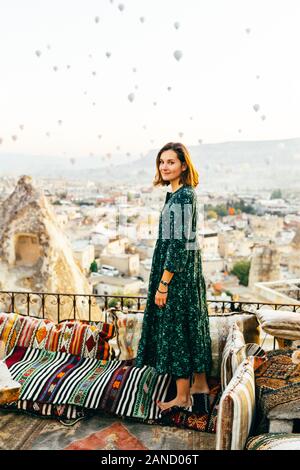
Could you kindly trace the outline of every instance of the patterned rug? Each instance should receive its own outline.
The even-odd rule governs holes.
[[[267,416],[270,410],[276,406],[300,399],[300,364],[293,364],[291,357],[294,350],[290,349],[267,351],[267,360],[258,367],[255,372],[256,393],[257,403],[257,415],[256,420],[259,433],[268,431],[268,423]]]
[[[14,449],[23,450],[61,450],[81,446],[82,449],[94,447],[98,449],[102,446],[113,446],[119,448],[122,444],[115,439],[114,435],[116,431],[122,429],[124,439],[128,439],[127,444],[138,449],[140,445],[149,450],[213,450],[215,446],[215,434],[194,431],[167,426],[143,424],[134,420],[118,418],[101,412],[93,415],[86,419],[78,421],[73,426],[66,426],[57,420],[52,418],[33,416],[25,413],[0,410],[0,450],[10,450]]]
[[[124,424],[120,423],[113,423],[113,424],[104,429],[91,434],[84,438],[73,442],[64,449],[67,450],[135,450],[147,450],[147,448],[141,443],[137,437],[130,433]]]

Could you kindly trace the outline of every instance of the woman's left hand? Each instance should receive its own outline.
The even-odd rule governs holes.
[[[164,290],[160,285],[159,290],[165,293],[158,292],[158,290],[156,291],[155,300],[155,304],[162,308],[166,305],[167,299],[168,291],[165,287]]]

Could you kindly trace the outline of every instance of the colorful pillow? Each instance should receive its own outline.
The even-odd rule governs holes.
[[[248,437],[251,429],[255,411],[255,385],[253,365],[249,359],[245,359],[239,366],[230,382],[223,393],[220,401],[217,419],[216,440],[216,450],[240,450],[244,449]]]
[[[249,438],[246,445],[246,450],[300,450],[300,434],[296,433],[267,433],[263,434]]]
[[[106,360],[110,359],[110,351],[109,340],[114,336],[114,325],[102,322],[97,322],[89,323],[85,321],[67,321],[57,324],[47,319],[41,319],[28,316],[24,316],[13,313],[0,313],[0,359],[8,355],[15,346],[28,348],[43,349],[47,351],[55,351],[66,352],[83,357],[88,357]]]
[[[293,363],[292,356],[294,350],[276,350],[267,352],[267,359],[255,372],[255,376],[257,399],[258,411],[259,419],[263,420],[275,406],[279,405],[300,399],[300,369],[299,364]]]
[[[221,373],[222,353],[228,336],[231,325],[236,322],[244,336],[245,343],[260,343],[260,333],[259,324],[254,314],[240,314],[232,313],[234,314],[218,315],[209,315],[210,332],[212,344],[212,363],[211,376],[220,377]]]
[[[113,313],[116,335],[111,341],[110,339],[110,345],[114,353],[114,357],[119,360],[128,360],[136,358],[138,346],[139,341],[141,336],[143,319],[143,313],[125,313],[118,311]]]
[[[300,339],[300,312],[295,312],[280,310],[276,310],[264,308],[261,308],[256,311],[256,315],[259,322],[263,330],[273,336],[286,339],[295,340]]]
[[[237,321],[231,325],[229,332],[223,351],[222,355],[221,372],[221,383],[223,392],[232,378],[237,368],[243,361],[246,357],[245,344],[244,336],[237,324]]]

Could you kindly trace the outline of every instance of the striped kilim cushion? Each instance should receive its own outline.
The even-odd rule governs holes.
[[[18,410],[39,416],[42,416],[60,419],[72,420],[85,417],[87,413],[87,410],[84,410],[73,405],[55,405],[47,403],[47,404],[32,401],[28,400],[19,400],[0,407],[4,409],[14,410]]]
[[[236,322],[243,334],[246,343],[260,343],[260,334],[259,325],[255,315],[247,314],[240,314],[232,313],[234,314],[216,315],[209,315],[210,334],[212,342],[212,363],[211,376],[220,377],[221,370],[222,354],[229,332],[231,325]]]
[[[157,400],[164,400],[171,380],[169,375],[160,375],[151,367],[136,368],[131,361],[107,361],[81,357],[62,352],[53,352],[31,348],[16,347],[13,353],[6,361],[13,378],[21,384],[20,400],[25,400],[42,404],[62,405],[67,404],[82,408],[103,410],[122,416],[138,418],[145,420],[155,420],[159,418],[160,410],[156,404]]]
[[[239,450],[243,449],[245,445],[250,432],[255,410],[255,385],[253,364],[251,360],[245,359],[236,371],[232,379],[226,388],[222,395],[219,406],[217,420],[216,450]]]
[[[106,360],[110,359],[110,351],[109,340],[114,336],[114,325],[102,322],[91,324],[86,322],[74,321],[65,321],[59,324],[56,324],[49,320],[20,315],[13,313],[0,313],[0,360],[8,355],[15,346],[28,347],[50,351],[59,351],[81,356]]]
[[[243,361],[246,357],[245,348],[242,347],[246,345],[245,344],[244,336],[239,328],[236,322],[231,325],[227,339],[224,348],[222,355],[221,372],[221,382],[222,390],[224,390],[232,378],[237,368]]]
[[[246,446],[246,450],[300,450],[300,434],[294,433],[266,433],[258,436],[252,437],[248,440]]]
[[[142,330],[143,318],[143,313],[125,313],[117,311],[113,313],[116,335],[110,342],[110,346],[111,345],[115,353],[115,358],[121,360],[134,359],[137,355],[138,346]]]

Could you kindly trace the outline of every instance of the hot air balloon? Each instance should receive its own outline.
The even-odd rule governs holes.
[[[182,57],[183,54],[182,53],[180,50],[178,50],[174,51],[174,54],[173,54],[176,60],[179,61]]]
[[[36,50],[35,53],[37,57],[40,57],[41,55],[41,51],[40,50]]]
[[[261,117],[262,120],[265,120],[266,118],[265,114],[264,116],[263,114]]]
[[[15,141],[17,140],[17,135],[12,135],[12,140]]]
[[[72,157],[71,159],[70,157],[70,161],[72,165],[74,165],[76,161],[76,159]]]
[[[53,66],[53,70],[56,71],[58,70],[58,67],[57,66]]]
[[[94,18],[95,22],[95,23],[99,23],[99,17],[97,16]]]
[[[109,58],[111,56],[111,52],[106,52],[106,57]]]
[[[255,104],[254,106],[253,104],[253,108],[255,111],[256,112],[260,109],[260,105],[259,104]]]
[[[124,4],[120,4],[119,3],[118,8],[121,12],[123,11],[125,7],[124,8]]]
[[[251,30],[250,28],[246,28],[245,31],[249,34]]]
[[[135,97],[134,93],[130,93],[128,96],[128,100],[131,102],[133,102],[135,98]]]
[[[99,134],[98,137],[98,139],[101,139],[102,135]]]
[[[175,29],[179,29],[180,25],[180,23],[179,22],[175,22],[174,25]]]
[[[144,23],[145,19],[144,17],[140,17],[140,22],[143,23]]]
[[[168,86],[167,89],[169,91],[171,91],[172,87],[170,86]]]

